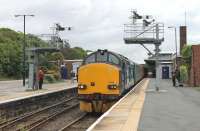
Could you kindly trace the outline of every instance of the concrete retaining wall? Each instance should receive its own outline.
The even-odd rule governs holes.
[[[28,112],[33,111],[45,106],[54,104],[62,100],[72,96],[76,96],[77,94],[77,89],[75,88],[69,88],[71,89],[67,89],[60,91],[47,94],[44,94],[28,98],[24,99],[17,100],[15,101],[11,101],[6,103],[0,104],[0,122],[6,119],[8,119],[12,117],[17,117],[15,116],[21,115]]]

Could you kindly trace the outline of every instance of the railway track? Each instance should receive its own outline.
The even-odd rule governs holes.
[[[33,123],[33,126],[30,128],[26,130],[29,131],[33,131],[38,130],[36,131],[40,130],[42,131],[46,130],[45,131],[49,130],[53,130],[54,131],[54,128],[57,128],[56,123],[54,120],[57,118],[61,119],[60,118],[62,114],[63,115],[67,113],[71,113],[72,112],[68,110],[74,109],[79,107],[77,106],[80,104],[75,104],[71,106],[69,106],[69,107],[59,111],[53,114],[45,119],[42,119],[44,120],[37,122],[39,123]],[[53,121],[52,124],[52,125],[51,127],[49,123],[52,121]]]
[[[94,123],[99,116],[99,115],[90,114],[84,113],[86,114],[83,114],[75,119],[65,126],[59,130],[57,131],[84,131],[93,123]]]
[[[62,114],[63,113],[76,107],[79,105],[77,100],[75,97],[71,97],[73,98],[70,98],[55,104],[38,110],[21,116],[11,119],[2,123],[0,123],[0,131],[14,131],[29,130],[33,130],[37,127],[57,116]]]

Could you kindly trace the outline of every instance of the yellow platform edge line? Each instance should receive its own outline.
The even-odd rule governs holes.
[[[142,87],[139,92],[138,97],[138,98],[132,107],[129,117],[126,122],[122,129],[120,130],[123,131],[136,131],[138,130],[139,120],[140,122],[140,117],[142,112],[145,99],[146,94],[145,92],[147,88],[149,83],[149,79],[146,79],[145,83],[143,83]]]

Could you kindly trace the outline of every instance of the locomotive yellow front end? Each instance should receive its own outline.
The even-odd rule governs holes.
[[[90,63],[92,64],[87,64],[80,67],[78,71],[78,97],[80,101],[80,108],[82,111],[91,112],[105,112],[118,98],[120,94],[120,69],[116,66],[110,64],[104,63]]]

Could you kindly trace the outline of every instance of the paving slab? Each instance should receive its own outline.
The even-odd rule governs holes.
[[[68,88],[72,88],[77,86],[77,83],[71,83],[70,79],[62,82],[50,84],[44,84],[42,90],[26,91],[26,88],[22,86],[22,80],[15,80],[13,81],[0,81],[0,103],[2,103],[13,100],[18,99],[20,99],[34,96],[38,95],[42,95],[42,94],[54,92],[64,90]]]
[[[167,90],[164,92],[146,92],[146,98],[145,100],[143,109],[140,120],[139,125],[138,131],[200,131],[200,92],[194,89],[195,88],[185,87],[180,87],[176,88],[172,86],[172,84],[171,80],[161,80],[160,79],[159,84],[161,90]],[[155,81],[155,79],[151,79],[147,90],[151,90],[154,89]]]
[[[94,123],[86,130],[89,131],[135,131],[137,130],[140,116],[144,101],[145,97],[145,92],[147,85],[148,87],[149,79],[144,79],[138,83],[133,89],[117,102],[105,113]]]

